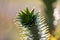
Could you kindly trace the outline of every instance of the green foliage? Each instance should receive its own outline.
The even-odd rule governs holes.
[[[20,11],[18,15],[18,16],[17,20],[18,18],[20,23],[21,21],[21,24],[27,27],[31,27],[34,23],[35,24],[36,19],[36,15],[34,15],[34,9],[30,12],[28,8],[25,9],[27,10]]]
[[[45,9],[47,20],[47,22],[49,26],[50,33],[52,34],[52,30],[54,30],[54,26],[53,23],[54,19],[53,14],[53,8],[52,4],[57,0],[43,0],[43,2],[44,2],[46,6],[46,11]]]
[[[31,36],[32,34],[32,39],[35,40],[39,40],[38,28],[36,24],[35,26],[36,22],[36,20],[37,16],[38,15],[34,14],[34,9],[31,11],[30,12],[28,8],[25,9],[27,10],[20,11],[18,14],[18,18],[17,19],[19,20],[16,20],[22,24],[18,24],[21,25],[23,26],[21,27],[25,27],[29,29],[30,31]]]
[[[39,40],[38,28],[36,24],[35,26],[37,16],[38,15],[34,14],[34,9],[31,11],[30,12],[28,8],[27,8],[24,10],[19,12],[18,15],[18,19],[17,17],[18,20],[17,21],[22,24],[18,24],[23,26],[21,27],[25,27],[29,29],[30,31],[31,36],[32,34],[32,39],[35,40]]]

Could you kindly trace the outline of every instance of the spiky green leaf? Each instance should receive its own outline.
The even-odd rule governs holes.
[[[20,11],[18,14],[18,19],[21,24],[27,27],[28,26],[29,27],[34,24],[35,24],[36,19],[36,15],[34,15],[34,9],[30,12],[28,8],[25,9],[27,10]]]

